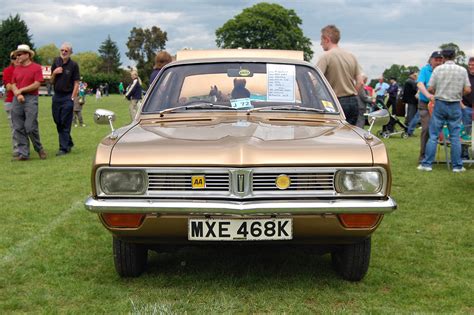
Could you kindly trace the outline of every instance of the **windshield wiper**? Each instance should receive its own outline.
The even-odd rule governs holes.
[[[232,110],[236,110],[235,108],[228,106],[224,105],[214,104],[210,102],[203,101],[199,104],[189,105],[185,105],[166,109],[159,112],[161,118],[162,117],[163,117],[165,113],[173,112],[174,111],[184,109],[184,110],[193,109],[217,109]]]
[[[247,111],[247,115],[248,115],[252,112],[262,111],[269,110],[277,110],[298,111],[306,111],[322,113],[326,112],[325,110],[321,109],[307,107],[303,107],[298,105],[282,105],[278,106],[269,106],[258,108],[254,108]]]

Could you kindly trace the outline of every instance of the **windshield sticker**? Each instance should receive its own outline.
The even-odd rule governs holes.
[[[336,111],[332,102],[323,100],[321,101],[326,111],[330,112],[334,112]]]
[[[251,72],[249,70],[245,69],[241,69],[239,72],[239,75],[242,77],[246,77],[250,76]]]
[[[249,109],[253,108],[252,104],[251,103],[251,99],[249,98],[240,98],[238,99],[232,99],[230,100],[232,108],[241,109]]]
[[[267,100],[277,102],[288,102],[295,103],[295,65],[267,64]]]

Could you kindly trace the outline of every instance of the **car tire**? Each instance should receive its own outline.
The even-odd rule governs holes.
[[[118,274],[122,277],[137,277],[141,275],[146,268],[148,253],[148,249],[144,245],[123,241],[117,238],[113,237],[113,248],[114,262],[115,268]]]
[[[335,270],[340,274],[343,279],[350,281],[359,281],[363,279],[367,272],[369,267],[371,248],[371,239],[370,237],[362,241],[354,244],[342,245],[336,250],[331,253],[332,261]]]

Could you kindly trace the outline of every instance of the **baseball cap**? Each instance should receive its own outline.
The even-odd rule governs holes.
[[[441,52],[442,51],[434,51],[431,55],[430,59],[431,58],[442,58],[443,56]]]
[[[443,54],[441,55],[447,58],[454,57],[455,53],[455,50],[450,48],[445,48],[447,49],[443,49],[441,53]]]

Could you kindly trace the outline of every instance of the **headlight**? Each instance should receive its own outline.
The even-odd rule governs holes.
[[[337,192],[341,193],[358,194],[374,194],[380,192],[383,186],[383,178],[381,172],[377,170],[339,170],[336,175],[336,188]]]
[[[105,194],[115,195],[128,194],[139,195],[145,193],[147,186],[147,178],[145,172],[138,170],[130,170],[104,169],[100,174],[100,186],[102,190]]]

